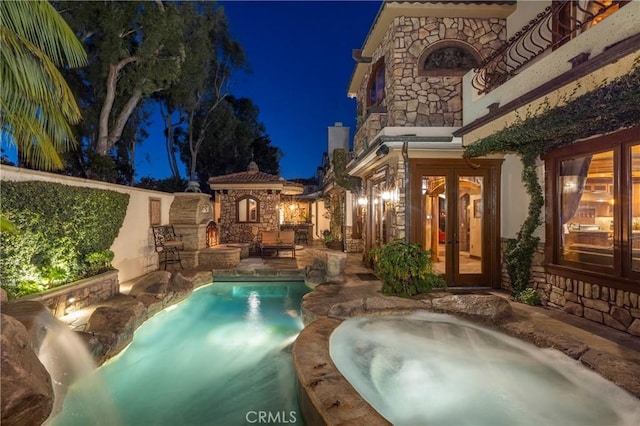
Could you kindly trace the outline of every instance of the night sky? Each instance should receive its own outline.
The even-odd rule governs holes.
[[[228,18],[232,34],[243,46],[252,70],[251,74],[243,73],[234,75],[231,92],[235,97],[250,97],[260,110],[259,119],[264,124],[274,146],[279,147],[285,153],[280,163],[282,176],[287,179],[313,177],[321,161],[322,155],[327,149],[327,127],[338,121],[351,128],[351,139],[355,131],[356,101],[347,97],[347,88],[355,63],[351,56],[352,49],[361,48],[380,6],[382,1],[221,1]],[[145,176],[162,178],[170,176],[164,145],[161,125],[152,127],[150,137],[136,152],[136,181]],[[180,170],[184,178],[187,172]]]

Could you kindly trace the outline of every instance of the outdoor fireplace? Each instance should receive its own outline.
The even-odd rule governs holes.
[[[217,225],[214,221],[212,221],[207,225],[206,232],[206,247],[208,248],[216,246],[219,244],[219,239]]]

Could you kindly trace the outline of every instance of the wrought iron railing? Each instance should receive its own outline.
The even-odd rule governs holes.
[[[472,81],[472,86],[480,93],[487,93],[514,77],[524,66],[548,50],[557,48],[599,21],[628,2],[628,0],[615,1],[577,1],[554,1],[526,25],[505,42],[502,46],[482,62],[480,68],[474,70],[476,73]]]

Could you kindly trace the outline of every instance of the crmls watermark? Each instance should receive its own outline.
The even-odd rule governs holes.
[[[294,411],[279,411],[275,412],[267,411],[248,411],[245,416],[246,421],[251,424],[267,424],[271,423],[278,424],[291,424],[296,423],[297,419],[297,413]]]

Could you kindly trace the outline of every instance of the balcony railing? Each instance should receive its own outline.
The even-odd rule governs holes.
[[[554,2],[548,6],[491,55],[483,61],[479,69],[474,70],[476,73],[472,81],[472,86],[480,93],[487,93],[514,77],[523,67],[550,49],[554,49],[565,43],[601,20],[628,2],[629,1],[608,1],[604,2],[590,1],[586,8],[578,1]]]

